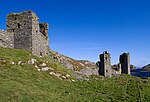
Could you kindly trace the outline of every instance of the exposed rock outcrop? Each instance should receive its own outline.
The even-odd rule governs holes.
[[[150,64],[147,65],[141,68],[143,69],[141,70],[148,71],[150,72]]]
[[[59,62],[63,65],[69,69],[70,69],[76,72],[80,75],[80,74],[83,75],[89,76],[90,75],[95,74],[93,75],[98,75],[98,68],[96,64],[96,63],[85,60],[76,60],[63,55],[58,53],[59,52],[57,52],[50,50],[50,52],[52,56],[51,56],[54,60]]]

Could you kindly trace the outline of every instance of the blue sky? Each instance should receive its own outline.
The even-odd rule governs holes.
[[[150,14],[150,0],[6,0],[0,0],[0,29],[6,29],[6,15],[12,12],[20,12],[26,10],[32,10],[38,15],[40,22],[48,22],[50,26],[49,34],[50,46],[51,49],[59,52],[65,55],[72,57],[76,59],[85,59],[96,62],[99,58],[99,54],[106,50],[110,52],[111,54],[112,63],[118,63],[118,56],[124,52],[130,52],[131,58],[131,63],[137,66],[142,66],[146,64],[150,63]]]

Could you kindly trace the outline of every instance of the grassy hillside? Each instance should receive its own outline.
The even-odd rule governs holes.
[[[0,48],[0,102],[119,102],[123,101],[130,102],[136,102],[139,100],[137,87],[136,82],[136,78],[134,77],[123,75],[119,77],[105,78],[104,78],[100,76],[91,76],[88,81],[79,81],[75,80],[74,76],[74,72],[71,71],[61,65],[60,63],[56,62],[49,58],[38,58],[34,56],[28,52],[21,50]],[[140,93],[143,101],[145,102],[149,102],[150,100],[150,80],[146,79],[139,79],[139,83]],[[46,63],[46,66],[53,68],[53,70],[50,69],[46,71],[38,71],[35,67],[36,64],[39,68],[43,67],[39,67],[42,63]],[[68,74],[71,77],[65,78],[60,78],[63,80],[61,80],[57,77],[53,75],[50,75],[49,72],[53,72],[51,71],[59,73],[64,76]],[[33,64],[28,64],[29,60],[34,58],[38,61]]]

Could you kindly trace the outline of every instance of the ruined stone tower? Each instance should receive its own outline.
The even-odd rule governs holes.
[[[121,69],[122,73],[126,74],[130,74],[130,57],[129,53],[122,53],[124,54],[120,55],[120,59]]]
[[[48,54],[48,24],[46,23],[39,23],[38,20],[39,19],[34,12],[30,11],[24,11],[26,12],[17,13],[13,13],[8,15],[7,18],[7,32],[10,33],[14,33],[14,48],[17,48],[26,50],[32,52],[34,55],[39,56],[44,56]]]
[[[110,54],[106,51],[104,52],[102,53],[104,54],[100,54],[100,59],[99,70],[99,74],[104,76],[107,77],[111,77],[112,75],[111,61],[111,59]]]

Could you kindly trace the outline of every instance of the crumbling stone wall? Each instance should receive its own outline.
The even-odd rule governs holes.
[[[112,65],[112,75],[116,75],[114,76],[119,75],[121,74],[121,64],[119,63],[115,65]]]
[[[8,15],[7,18],[7,32],[12,33],[14,33],[14,48],[25,49],[23,50],[31,51],[34,55],[39,56],[44,56],[48,55],[48,24],[46,23],[39,23],[38,20],[39,19],[34,12],[30,11],[23,11],[25,12],[17,13],[13,13]]]
[[[46,23],[40,23],[38,22],[38,18],[34,12],[32,15],[33,16],[32,25],[32,50],[33,54],[37,55],[38,56],[45,56],[49,54],[48,51],[48,24]]]
[[[123,53],[121,56],[120,54],[119,63],[115,65],[112,65],[111,67],[111,59],[110,54],[106,51],[102,54],[100,54],[100,61],[99,61],[96,63],[99,68],[99,75],[102,75],[106,77],[111,77],[112,75],[117,76],[115,75],[120,75],[121,73],[125,74],[129,74],[130,76],[130,54],[128,53]]]
[[[47,40],[48,36],[48,24],[43,22],[41,23],[39,23],[40,31],[46,38]]]
[[[16,48],[23,49],[28,51],[32,51],[32,12],[30,11],[25,11],[27,12],[18,13],[14,13],[7,15],[7,32],[15,33],[14,34],[14,48]]]
[[[128,53],[122,53],[124,54],[120,55],[120,59],[121,69],[122,73],[126,74],[130,74],[130,54]]]
[[[5,31],[1,30],[0,31],[0,47],[10,48],[14,48],[14,44],[13,33],[9,33]]]
[[[112,75],[111,61],[111,59],[110,54],[106,51],[102,54],[100,54],[100,58],[99,67],[99,74],[104,76],[107,77],[111,77]]]

